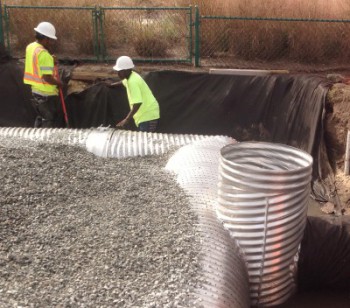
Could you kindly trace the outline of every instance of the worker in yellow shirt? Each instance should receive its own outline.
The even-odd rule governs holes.
[[[36,28],[34,28],[36,41],[31,43],[26,47],[24,83],[31,86],[32,94],[32,103],[37,115],[35,122],[34,127],[63,127],[63,116],[59,96],[59,88],[63,86],[62,83],[56,73],[54,56],[49,53],[50,49],[55,40],[57,40],[55,27],[50,22],[40,22]]]
[[[133,70],[134,64],[131,58],[127,56],[122,56],[117,59],[116,64],[113,69],[117,71],[118,75],[122,82],[117,82],[111,85],[113,87],[121,83],[123,84],[126,89],[130,107],[130,111],[124,119],[116,124],[117,127],[125,127],[129,122],[133,118],[136,125],[139,131],[150,132],[155,132],[157,128],[160,116],[160,112],[159,105],[150,88],[141,76]]]

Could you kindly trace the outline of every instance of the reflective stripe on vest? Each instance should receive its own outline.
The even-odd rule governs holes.
[[[36,84],[34,83],[41,84],[49,84],[46,82],[40,77],[38,65],[38,57],[41,51],[45,50],[43,47],[39,46],[34,50],[32,57],[32,73],[26,71],[24,75],[24,79],[26,82],[27,80],[29,84]]]

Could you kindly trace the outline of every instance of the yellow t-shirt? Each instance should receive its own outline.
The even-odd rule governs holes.
[[[160,112],[159,105],[151,90],[147,84],[139,74],[133,71],[130,75],[128,79],[124,79],[122,82],[125,87],[127,91],[127,95],[130,107],[132,108],[132,105],[139,103],[141,103],[141,105],[137,112],[133,116],[136,126],[139,126],[140,123],[158,119],[160,118]]]

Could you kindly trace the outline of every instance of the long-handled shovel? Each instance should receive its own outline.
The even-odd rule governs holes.
[[[63,93],[61,88],[60,87],[59,92],[60,98],[63,111],[64,115],[64,117],[67,128],[69,127],[69,123],[68,116],[66,108],[66,105],[64,99]]]
[[[61,88],[59,88],[59,94],[62,107],[63,113],[64,113],[64,117],[67,128],[69,127],[69,121],[64,98],[63,92]],[[56,78],[60,79],[59,78],[59,74],[57,65],[55,65],[55,70]]]

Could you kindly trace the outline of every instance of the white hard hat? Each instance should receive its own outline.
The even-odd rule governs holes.
[[[127,56],[122,56],[117,59],[116,64],[113,68],[113,69],[117,71],[130,69],[134,68],[134,64],[131,58]]]
[[[48,22],[40,22],[36,28],[34,28],[35,31],[49,38],[57,40],[55,27],[50,23]]]

